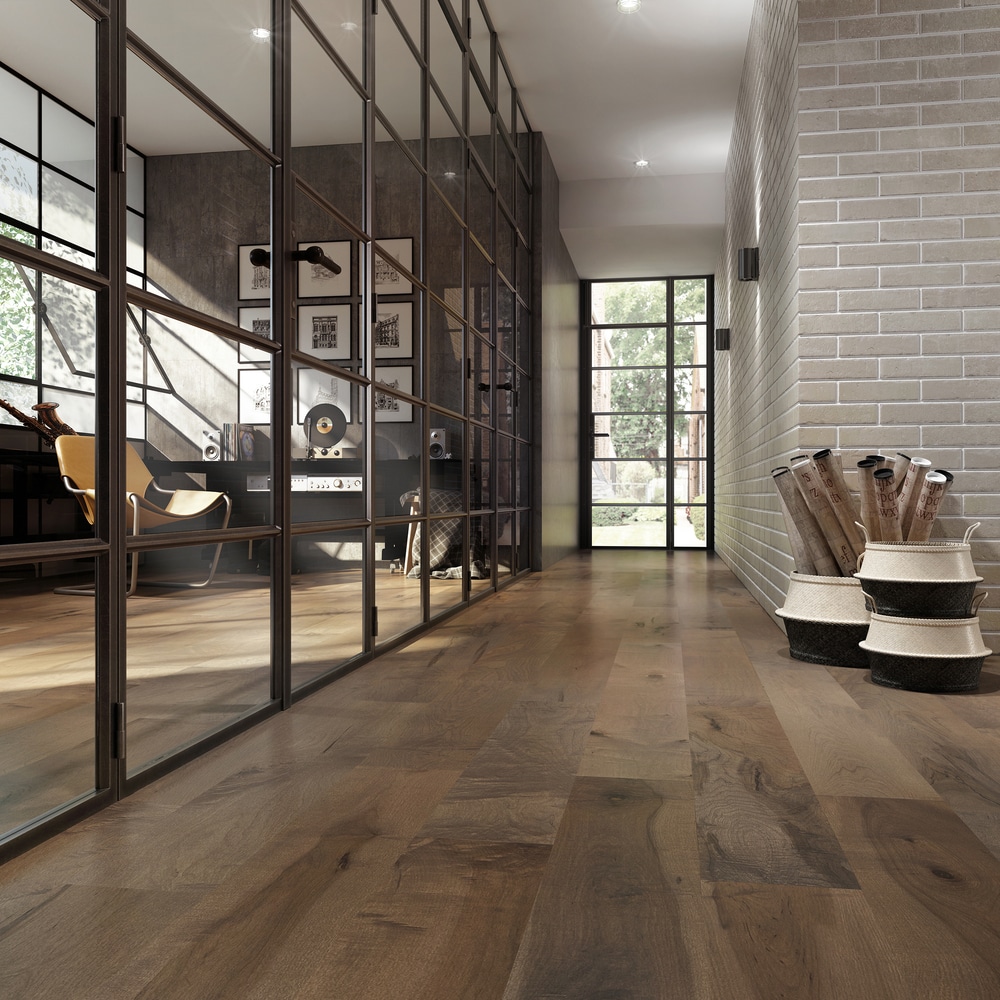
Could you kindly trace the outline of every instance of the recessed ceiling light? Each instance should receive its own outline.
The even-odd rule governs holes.
[[[619,11],[626,13],[635,12],[639,10],[641,6],[641,0],[618,0],[617,6]]]
[[[271,31],[265,27],[255,27],[251,29],[251,34],[253,38],[259,41],[263,41],[269,39],[271,35]]]
[[[341,23],[341,28],[346,31],[351,32],[358,30],[358,25],[354,22],[350,21],[346,21]]]
[[[644,159],[639,159],[635,161],[635,167],[639,168],[649,167],[649,161]]]

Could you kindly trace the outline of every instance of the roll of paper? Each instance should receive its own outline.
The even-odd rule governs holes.
[[[791,517],[806,549],[808,561],[812,563],[815,575],[826,576],[841,576],[839,564],[834,558],[819,526],[799,488],[794,476],[789,468],[781,468],[773,473],[775,484],[790,513]]]
[[[796,481],[810,511],[816,520],[823,538],[839,568],[840,575],[851,576],[855,572],[857,558],[850,543],[844,533],[827,497],[826,491],[811,461],[805,460],[792,465],[791,469]]]
[[[900,522],[899,500],[897,496],[894,484],[893,471],[889,468],[883,468],[875,471],[874,478],[876,486],[878,511],[881,538],[882,542],[898,542],[903,540]]]
[[[915,507],[913,517],[907,537],[907,542],[922,542],[929,539],[934,521],[940,509],[940,504],[954,477],[944,470],[934,470],[925,474],[920,492]]]
[[[864,541],[857,527],[859,512],[843,475],[842,462],[840,455],[827,449],[814,453],[812,461],[827,494],[827,498],[846,538],[851,546],[856,559],[864,549]]]

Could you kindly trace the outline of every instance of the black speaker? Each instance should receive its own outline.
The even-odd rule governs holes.
[[[759,277],[759,247],[741,248],[738,253],[738,281],[757,281]]]
[[[203,461],[221,461],[220,431],[209,429],[202,432],[203,437],[202,446],[202,457]]]
[[[446,429],[440,428],[431,428],[429,434],[429,449],[428,454],[431,459],[442,459],[446,457],[448,453],[447,442],[447,433]]]

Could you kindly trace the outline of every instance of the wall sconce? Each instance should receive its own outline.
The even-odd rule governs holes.
[[[715,331],[715,349],[718,351],[728,351],[730,348],[730,328],[717,328]]]
[[[759,274],[759,250],[757,247],[740,249],[738,253],[738,281],[754,281],[758,280]]]

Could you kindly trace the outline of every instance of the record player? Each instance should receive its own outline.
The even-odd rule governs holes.
[[[353,456],[354,448],[347,449],[340,446],[346,432],[347,423],[345,415],[337,406],[327,403],[314,406],[307,413],[303,423],[303,427],[308,444],[306,459],[339,459]]]

